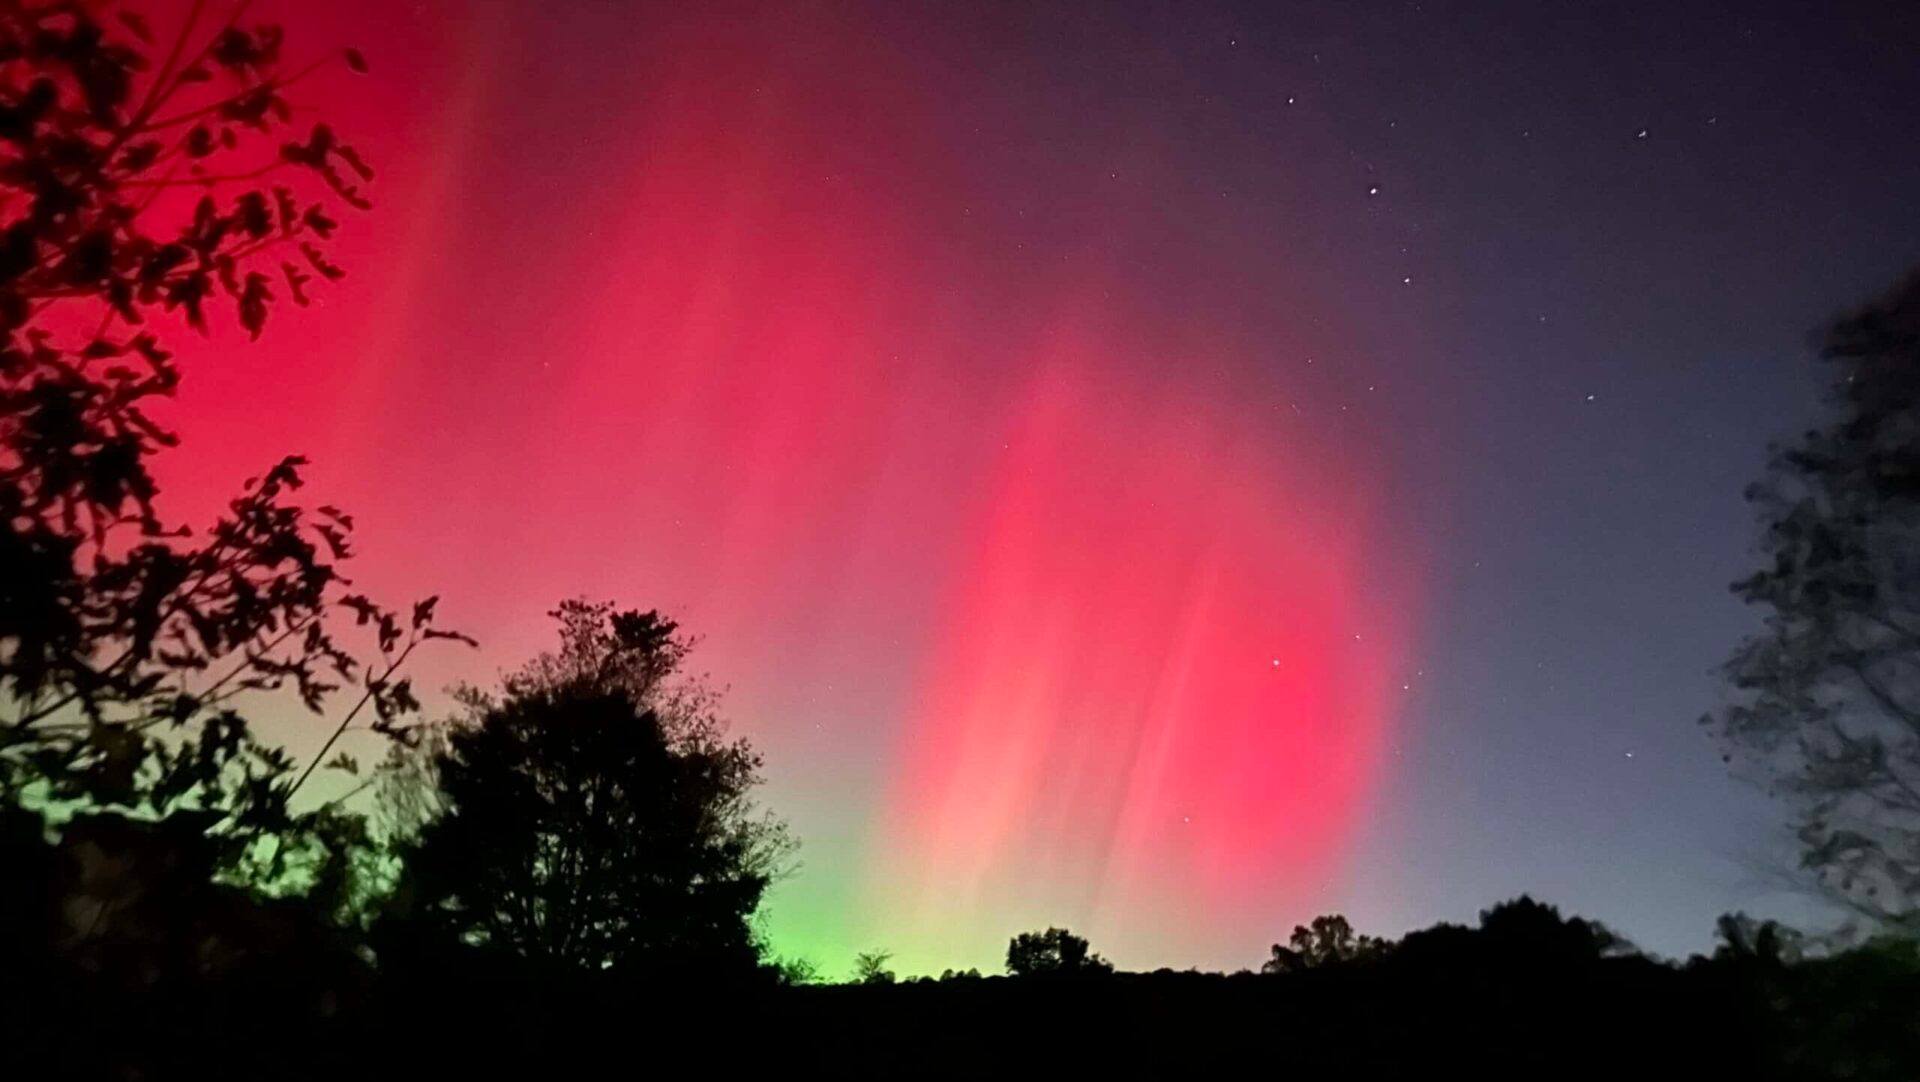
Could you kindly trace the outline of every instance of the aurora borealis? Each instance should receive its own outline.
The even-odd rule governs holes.
[[[1808,400],[1793,352],[1804,329],[1908,257],[1875,229],[1835,226],[1838,206],[1899,208],[1911,150],[1825,189],[1784,104],[1742,67],[1803,27],[1620,11],[1612,45],[1562,71],[1544,49],[1566,27],[1517,10],[1505,32],[1457,40],[1472,73],[1428,57],[1429,26],[1404,5],[1042,7],[345,0],[286,7],[291,41],[364,48],[372,76],[329,75],[310,94],[380,169],[373,212],[350,219],[335,256],[351,273],[312,311],[283,310],[258,345],[218,335],[183,387],[169,500],[207,508],[254,466],[293,450],[313,457],[317,487],[362,520],[361,582],[394,597],[430,593],[483,650],[430,657],[421,684],[483,679],[545,645],[545,609],[575,594],[664,608],[705,639],[697,659],[728,692],[726,713],[766,756],[766,801],[803,839],[802,869],[774,893],[765,929],[776,949],[839,971],[857,949],[891,948],[904,972],[995,965],[1012,932],[1065,923],[1125,967],[1252,965],[1290,923],[1336,908],[1391,932],[1529,888],[1674,950],[1743,898],[1736,873],[1678,871],[1739,849],[1754,808],[1689,724],[1712,692],[1705,671],[1744,619],[1723,591],[1745,552],[1741,477]],[[1814,55],[1868,101],[1844,122],[1871,128],[1902,83],[1891,53],[1845,51]],[[1686,71],[1661,50],[1684,45],[1722,60]],[[1750,268],[1758,250],[1790,255],[1785,275]]]

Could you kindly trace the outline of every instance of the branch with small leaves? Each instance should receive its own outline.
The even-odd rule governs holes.
[[[293,66],[283,62],[284,34],[239,3],[222,19],[205,0],[189,3],[177,33],[162,49],[137,11],[71,0],[21,0],[0,5],[0,561],[8,581],[0,623],[0,795],[17,804],[29,789],[44,808],[87,806],[154,818],[189,814],[225,840],[349,830],[335,801],[299,813],[289,803],[320,765],[353,768],[332,746],[370,712],[368,729],[397,744],[411,739],[407,721],[420,707],[402,670],[417,647],[433,639],[471,640],[436,626],[431,599],[402,619],[355,592],[345,574],[353,520],[335,507],[296,504],[306,461],[292,455],[250,481],[209,529],[198,532],[164,521],[155,504],[154,457],[180,442],[152,408],[178,391],[182,367],[162,341],[167,315],[206,333],[227,301],[234,321],[257,339],[282,297],[307,306],[316,283],[344,277],[324,247],[340,227],[336,207],[366,210],[373,169],[324,121],[295,129],[291,93],[337,62],[364,75],[367,61],[354,49]],[[321,754],[304,765],[257,737],[248,714],[273,696],[290,696],[317,715],[345,706]],[[371,650],[349,648],[350,625],[372,635]]]

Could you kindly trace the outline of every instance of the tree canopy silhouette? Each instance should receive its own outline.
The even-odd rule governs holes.
[[[1111,973],[1113,965],[1098,954],[1091,952],[1088,940],[1059,927],[1050,927],[1044,931],[1021,933],[1010,941],[1006,958],[1007,972],[1013,976],[1054,976]]]
[[[335,743],[355,728],[402,741],[417,704],[402,671],[417,645],[442,637],[432,598],[395,612],[354,591],[345,575],[354,522],[338,508],[300,505],[301,457],[266,463],[211,525],[195,531],[162,513],[154,464],[180,438],[155,416],[184,380],[170,343],[182,326],[204,333],[225,316],[258,338],[281,297],[307,305],[312,284],[344,276],[324,251],[341,204],[364,209],[369,166],[323,122],[294,126],[293,88],[337,62],[365,71],[355,51],[291,64],[278,26],[247,20],[245,3],[215,15],[204,0],[183,5],[177,34],[158,42],[140,12],[119,3],[25,0],[0,5],[0,868],[0,968],[11,977],[0,1010],[26,1033],[85,1026],[87,1054],[60,1067],[66,1076],[153,1076],[156,1063],[208,1059],[186,1030],[250,997],[280,1003],[283,1035],[323,1016],[359,962],[334,934],[378,873],[365,820],[336,801],[294,803],[318,770],[360,770]],[[256,733],[255,720],[266,710],[323,715],[324,749],[304,765]]]
[[[1480,912],[1480,933],[1489,953],[1532,964],[1576,964],[1632,951],[1631,944],[1600,922],[1580,917],[1564,917],[1557,907],[1523,895]]]
[[[1273,944],[1271,956],[1262,966],[1263,973],[1282,973],[1357,960],[1376,955],[1384,949],[1384,943],[1368,935],[1356,935],[1346,917],[1337,914],[1315,917],[1310,925],[1296,926],[1287,945]]]
[[[884,950],[875,950],[857,954],[854,962],[852,979],[855,983],[866,984],[894,984],[898,977],[891,968],[892,952]]]
[[[1719,961],[1737,961],[1777,967],[1800,960],[1804,944],[1804,935],[1773,920],[1758,920],[1740,912],[1722,914],[1716,921],[1715,937],[1718,942],[1713,957]]]
[[[287,64],[280,27],[189,5],[177,36],[157,47],[141,14],[116,5],[30,0],[0,6],[0,569],[0,808],[52,828],[82,809],[181,823],[215,841],[221,873],[278,891],[345,888],[348,853],[362,837],[359,821],[333,806],[294,811],[289,800],[321,763],[357,771],[353,759],[326,755],[354,723],[396,738],[417,704],[400,669],[420,642],[455,635],[435,627],[433,599],[395,613],[352,591],[340,567],[350,556],[351,517],[336,508],[294,504],[305,460],[290,456],[257,475],[204,533],[167,521],[157,506],[152,460],[179,438],[153,417],[152,404],[176,393],[182,374],[153,320],[169,315],[204,333],[219,300],[254,338],[281,294],[305,305],[311,281],[343,276],[321,247],[336,229],[335,205],[368,206],[360,187],[372,171],[324,122],[295,134],[289,90],[341,56]],[[337,708],[324,752],[304,767],[254,734],[253,705],[272,692],[289,693],[314,714]],[[339,628],[345,621],[364,629],[370,649],[350,645]]]
[[[1735,594],[1765,611],[1765,628],[1742,643],[1723,669],[1735,698],[1704,720],[1742,764],[1755,769],[1792,808],[1803,869],[1820,891],[1877,930],[1920,934],[1920,273],[1907,278],[1885,298],[1832,324],[1820,354],[1829,365],[1832,420],[1773,450],[1764,476],[1746,492],[1761,521],[1763,567],[1732,585]]]
[[[464,691],[465,714],[443,729],[429,765],[440,810],[422,829],[409,861],[409,890],[419,918],[461,940],[545,963],[629,972],[692,974],[749,970],[760,958],[749,920],[793,849],[782,823],[757,813],[751,794],[761,761],[743,739],[726,740],[709,695],[697,682],[676,678],[691,643],[660,615],[570,601],[557,609],[562,645],[506,679],[499,695]]]

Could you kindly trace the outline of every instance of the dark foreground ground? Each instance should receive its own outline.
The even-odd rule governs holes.
[[[765,982],[639,984],[608,978],[546,978],[461,954],[375,971],[353,961],[332,969],[282,961],[208,983],[104,991],[94,980],[8,974],[1,1078],[396,1078],[891,1077],[1134,1078],[1138,1077],[1459,1078],[1920,1079],[1920,971],[1910,947],[1880,948],[1797,965],[1747,956],[1669,966],[1639,957],[1570,959],[1491,955],[1465,940],[1433,943],[1382,959],[1274,976],[1163,972],[1071,978],[978,978],[880,985],[783,987]]]

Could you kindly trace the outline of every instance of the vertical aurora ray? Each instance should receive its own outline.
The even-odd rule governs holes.
[[[1114,378],[1104,343],[1058,335],[1012,420],[986,514],[965,528],[970,547],[954,571],[929,672],[906,720],[887,804],[885,844],[870,868],[882,926],[895,930],[906,964],[938,967],[946,957],[993,958],[1011,930],[1064,922],[1125,947],[1133,965],[1247,955],[1249,931],[1322,893],[1351,841],[1387,735],[1387,684],[1397,662],[1400,613],[1384,604],[1384,583],[1369,575],[1366,505],[1342,487],[1350,480],[1248,444],[1245,419],[1170,382]]]
[[[381,170],[373,215],[351,221],[340,259],[353,271],[314,314],[285,310],[258,347],[219,338],[209,363],[190,371],[179,411],[188,439],[172,495],[210,503],[251,466],[285,450],[313,452],[319,486],[362,522],[361,584],[391,595],[444,594],[443,611],[485,650],[428,660],[422,685],[481,679],[546,644],[544,610],[578,593],[667,608],[706,639],[698,658],[728,690],[727,712],[767,758],[767,800],[803,837],[805,868],[774,894],[767,927],[775,946],[837,971],[855,949],[890,947],[908,970],[995,965],[1011,933],[1066,922],[1123,965],[1243,963],[1329,891],[1364,815],[1387,735],[1407,591],[1378,574],[1388,547],[1373,513],[1381,462],[1272,422],[1277,388],[1259,382],[1258,329],[1215,325],[1121,274],[1109,234],[1154,253],[1167,224],[1145,194],[1117,198],[1113,222],[1076,220],[1078,162],[1065,155],[1002,182],[953,147],[953,134],[1019,118],[987,101],[958,112],[940,76],[823,14],[580,7],[556,18],[531,5],[433,3],[400,11],[366,1],[292,19],[292,34],[363,45],[377,68],[331,104]],[[1025,209],[1051,183],[1064,227],[1042,236]],[[543,57],[596,54],[621,40],[619,66],[548,69]]]

